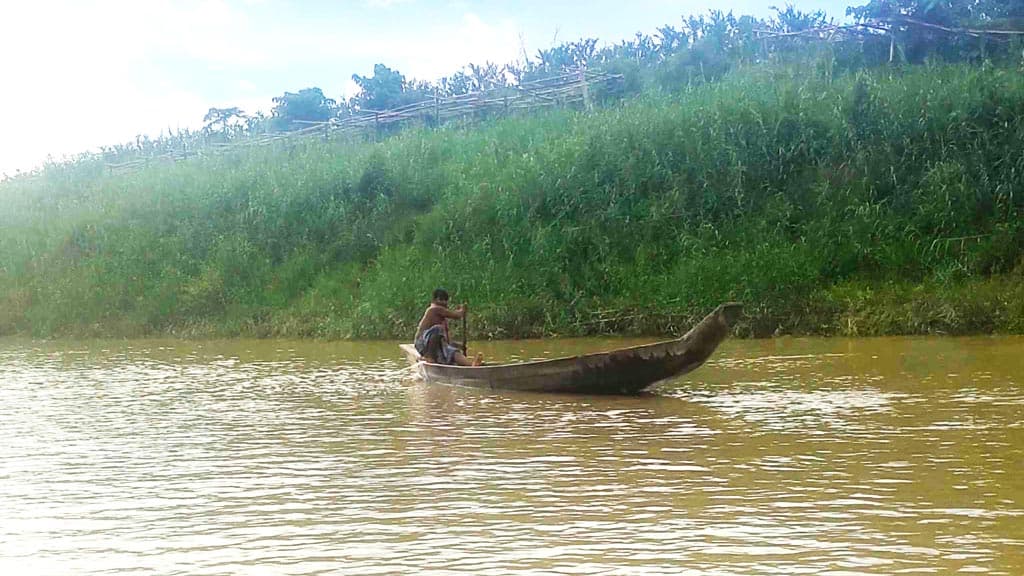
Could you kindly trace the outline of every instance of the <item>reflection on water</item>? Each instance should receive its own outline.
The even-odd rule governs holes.
[[[729,341],[704,368],[635,398],[500,393],[426,385],[410,380],[394,343],[171,342],[165,341],[51,343],[0,340],[0,572],[7,574],[454,574],[458,573],[665,574],[767,574],[1024,573],[1024,338],[932,339]],[[571,341],[481,344],[490,358],[530,358],[560,356],[636,342]]]

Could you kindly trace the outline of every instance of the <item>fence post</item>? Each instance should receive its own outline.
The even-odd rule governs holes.
[[[589,111],[593,108],[589,92],[589,86],[586,77],[586,70],[585,66],[580,68],[580,76],[581,88],[584,105],[585,110]]]
[[[439,93],[437,88],[435,88],[434,101],[435,114],[434,121],[435,126],[440,126],[441,121],[440,116],[440,106]]]

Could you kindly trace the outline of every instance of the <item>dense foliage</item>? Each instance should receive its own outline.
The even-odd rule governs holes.
[[[980,34],[978,30],[1008,30],[1022,17],[1021,4],[972,0],[874,0],[850,11],[865,27],[834,27],[823,14],[787,8],[768,21],[716,12],[600,49],[593,38],[562,44],[514,66],[476,65],[434,83],[411,80],[381,64],[370,77],[354,76],[363,93],[338,102],[314,87],[282,95],[269,117],[245,115],[239,108],[210,109],[203,131],[144,138],[0,183],[0,334],[232,334],[337,337],[407,337],[432,288],[445,286],[472,304],[476,336],[675,332],[727,298],[747,302],[746,334],[801,333],[850,334],[1024,332],[1024,79],[1019,36]],[[467,126],[423,126],[392,134],[287,140],[265,147],[236,146],[215,154],[210,146],[366,109],[392,108],[431,94],[453,95],[555,75],[581,66],[623,75],[616,89],[591,95],[602,105],[591,111],[558,109]],[[169,151],[189,159],[128,172],[109,171],[105,162],[161,157]]]
[[[662,25],[654,35],[640,34],[614,44],[600,45],[598,39],[586,38],[543,49],[519,62],[473,64],[435,81],[413,80],[383,64],[375,65],[372,76],[350,75],[361,91],[348,99],[328,97],[320,88],[310,87],[277,96],[269,115],[248,113],[236,107],[209,109],[202,130],[181,130],[153,138],[139,136],[135,141],[106,147],[97,154],[83,154],[77,162],[100,161],[114,163],[170,156],[194,156],[213,145],[244,142],[254,136],[305,128],[312,122],[346,118],[364,111],[390,109],[412,103],[493,89],[515,93],[517,84],[584,69],[620,74],[624,80],[612,89],[594,95],[605,103],[656,90],[674,91],[716,80],[732,70],[749,65],[804,65],[817,73],[833,76],[882,65],[961,62],[1019,65],[1024,49],[1024,0],[870,0],[865,4],[847,8],[856,23],[839,26],[822,12],[805,12],[789,5],[765,19],[717,11],[682,18],[679,23]]]
[[[721,80],[669,93],[653,92],[590,112],[563,110],[498,120],[473,128],[413,129],[378,142],[301,140],[111,175],[95,162],[62,165],[0,185],[0,333],[69,334],[232,334],[340,337],[407,337],[432,289],[441,284],[471,303],[476,336],[674,332],[725,299],[747,302],[746,333],[952,333],[1024,330],[1024,78],[1014,66],[930,65],[905,69],[886,68],[837,76],[798,68],[749,66],[731,71]]]

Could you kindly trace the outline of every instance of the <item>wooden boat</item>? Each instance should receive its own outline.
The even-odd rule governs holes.
[[[727,303],[719,306],[679,339],[609,351],[555,359],[508,364],[467,367],[438,364],[425,362],[412,344],[399,345],[420,377],[426,382],[489,389],[565,393],[610,394],[628,394],[637,393],[657,382],[692,371],[702,365],[727,336],[741,309],[739,303]]]

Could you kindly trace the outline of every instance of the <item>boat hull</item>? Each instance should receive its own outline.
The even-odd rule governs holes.
[[[468,367],[426,363],[409,343],[400,346],[420,376],[425,382],[478,388],[560,393],[611,394],[635,394],[660,381],[687,373],[701,366],[727,336],[741,308],[740,304],[729,303],[721,305],[679,339],[611,351],[557,359],[511,364]]]

